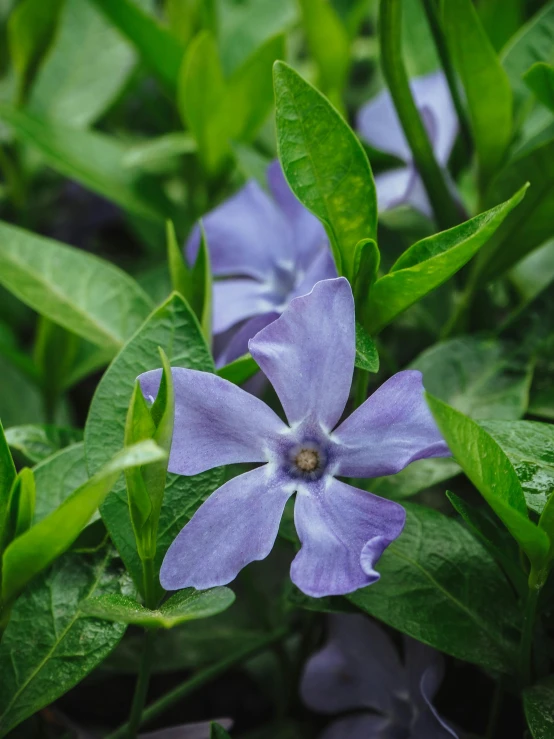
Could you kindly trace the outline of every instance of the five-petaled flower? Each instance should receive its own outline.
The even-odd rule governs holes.
[[[322,739],[457,739],[457,734],[445,723],[431,703],[442,680],[443,662],[440,653],[410,638],[404,638],[404,664],[400,659],[396,648],[384,631],[364,616],[353,614],[336,614],[329,617],[330,637],[326,645],[309,659],[306,665],[301,687],[303,701],[315,711],[328,714],[346,714],[332,723],[323,733]]]
[[[253,179],[236,194],[209,213],[203,219],[213,274],[219,278],[213,285],[213,333],[217,340],[217,363],[220,367],[247,352],[248,340],[264,327],[276,319],[293,298],[308,293],[317,281],[337,276],[324,227],[296,198],[287,184],[278,161],[273,161],[267,169],[267,178],[272,197]],[[200,229],[196,226],[187,242],[186,255],[192,263],[196,257],[200,241]]]
[[[361,137],[373,147],[399,158],[405,165],[380,174],[375,179],[379,210],[384,211],[402,204],[408,204],[432,218],[432,210],[423,183],[415,167],[411,151],[399,120],[389,90],[385,89],[360,109],[357,120],[357,127]],[[458,130],[458,120],[444,74],[439,71],[413,80],[410,85],[414,99],[428,134],[438,164],[443,168],[450,186],[454,187],[449,178],[446,167]]]
[[[395,375],[337,427],[348,400],[355,360],[355,322],[352,290],[345,277],[318,282],[310,294],[294,299],[280,317],[249,341],[250,352],[277,392],[288,420],[288,426],[261,400],[213,374],[174,367],[175,426],[169,462],[169,471],[191,476],[217,466],[241,462],[265,464],[228,481],[207,499],[171,545],[161,568],[161,584],[170,591],[190,586],[201,589],[230,582],[247,563],[267,557],[273,546],[286,502],[295,493],[295,525],[302,546],[291,566],[291,579],[303,592],[314,597],[348,593],[374,582],[380,577],[373,567],[387,546],[401,533],[406,516],[402,506],[339,481],[336,476],[369,477],[394,474],[416,459],[450,455],[424,400],[421,373],[408,370]],[[154,370],[139,377],[145,397],[156,396],[162,370]]]

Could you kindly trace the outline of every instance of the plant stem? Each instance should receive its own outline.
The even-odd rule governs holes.
[[[145,606],[151,610],[155,610],[158,604],[158,600],[156,572],[153,559],[142,559],[143,578],[144,598]]]
[[[416,168],[423,181],[439,228],[444,230],[460,222],[460,217],[443,173],[435,158],[430,140],[412,95],[407,74],[402,57],[402,0],[380,0],[380,25],[381,59],[384,74],[400,121],[413,155]]]
[[[130,715],[125,734],[130,739],[135,739],[140,725],[142,721],[143,712],[151,674],[154,652],[153,648],[156,630],[146,630],[144,638],[143,649]]]
[[[236,652],[196,674],[153,703],[144,710],[138,725],[140,727],[156,718],[199,688],[221,674],[259,652],[271,647],[287,635],[288,629],[284,627],[259,639],[255,644],[251,644]],[[126,723],[107,736],[106,739],[123,739],[129,735],[130,724]]]
[[[503,692],[503,687],[500,681],[495,684],[487,726],[486,735],[486,739],[493,739],[496,732],[498,720],[500,715],[500,710],[502,706]]]
[[[523,686],[528,685],[531,681],[534,636],[538,599],[540,592],[540,588],[534,583],[533,570],[529,579],[529,587],[526,600],[522,626],[522,633],[519,654],[519,668],[521,679]]]
[[[354,382],[354,387],[353,410],[354,410],[364,403],[367,398],[369,383],[369,373],[357,367]]]

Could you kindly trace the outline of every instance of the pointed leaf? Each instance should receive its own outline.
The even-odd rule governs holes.
[[[360,324],[356,322],[356,349],[355,366],[368,372],[375,373],[379,371],[379,357],[376,345],[372,338],[368,335]]]
[[[10,493],[16,477],[16,470],[8,445],[1,422],[0,423],[0,544],[4,538],[4,529],[7,523],[8,507],[10,497]]]
[[[11,448],[16,450],[30,462],[34,464],[38,463],[54,454],[61,449],[82,440],[82,430],[68,427],[49,425],[29,425],[13,426],[6,430],[6,441]]]
[[[550,109],[554,111],[554,67],[550,64],[542,62],[537,62],[526,72],[523,78],[528,87],[532,90],[541,103]]]
[[[12,486],[9,503],[8,524],[3,533],[3,541],[0,545],[1,551],[12,541],[26,532],[31,526],[34,516],[36,493],[34,476],[32,470],[28,468],[23,468],[18,474]]]

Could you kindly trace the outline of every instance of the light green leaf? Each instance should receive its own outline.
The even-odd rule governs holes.
[[[246,354],[233,361],[217,370],[217,375],[239,386],[259,371],[259,367],[253,358],[250,354]]]
[[[42,315],[95,344],[117,350],[140,324],[151,308],[149,299],[132,278],[115,266],[93,255],[0,222],[0,282],[17,297]]]
[[[235,599],[233,591],[225,587],[219,587],[201,591],[197,591],[192,588],[181,590],[170,598],[157,610],[150,610],[144,607],[131,598],[118,595],[106,595],[99,598],[89,599],[82,604],[81,609],[85,614],[112,621],[141,626],[154,629],[159,628],[170,629],[182,623],[193,620],[206,618],[217,614],[223,611],[231,605]]]
[[[541,530],[545,532],[549,539],[550,543],[548,558],[549,564],[554,558],[554,495],[551,493],[548,499],[541,514],[538,525]],[[546,577],[548,574],[548,569],[545,569]]]
[[[483,546],[458,522],[431,509],[407,504],[407,524],[400,537],[389,546],[379,561],[378,569],[381,575],[380,581],[347,597],[350,601],[366,612],[414,638],[455,657],[496,671],[511,672],[514,663],[515,646],[510,639],[514,624],[519,622],[514,596],[502,572]]]
[[[130,593],[128,580],[112,556],[104,552],[90,558],[69,553],[56,562],[48,572],[38,577],[16,603],[0,646],[0,736],[4,736],[26,718],[52,703],[73,687],[102,662],[123,636],[126,626],[83,617],[78,605],[85,599],[109,593]]]
[[[527,186],[522,187],[507,201],[457,226],[419,241],[406,250],[395,263],[388,274],[382,277],[374,284],[365,307],[364,325],[371,334],[379,331],[398,315],[447,280],[467,263],[492,236],[508,215],[523,199]]]
[[[523,77],[526,84],[533,92],[542,104],[554,111],[554,66],[543,62],[537,62],[530,67]]]
[[[85,484],[89,478],[86,466],[84,450],[84,444],[79,442],[59,451],[36,465],[33,469],[36,487],[36,501],[34,523],[38,523],[55,510],[71,495],[73,491]]]
[[[36,494],[34,476],[32,470],[24,467],[19,472],[12,486],[8,507],[8,521],[2,533],[2,541],[0,544],[0,550],[2,550],[11,542],[18,537],[24,534],[31,526],[34,514]]]
[[[35,464],[49,457],[61,449],[82,439],[82,430],[51,425],[29,425],[14,426],[6,430],[6,439],[9,446],[19,452],[30,462]]]
[[[523,701],[527,722],[532,735],[533,739],[553,739],[554,735],[554,677],[550,676],[545,680],[533,686],[526,689],[523,693]]]
[[[171,90],[175,90],[184,50],[179,39],[168,30],[159,24],[155,18],[146,13],[129,0],[119,0],[115,3],[111,0],[92,0],[97,6],[119,30],[136,48],[145,62],[165,85]]]
[[[274,68],[274,82],[276,101],[276,119],[279,156],[286,179],[299,200],[322,221],[328,232],[339,271],[352,281],[354,276],[355,250],[359,240],[370,238],[376,239],[377,215],[376,191],[369,161],[356,135],[329,101],[285,63],[277,62]]]
[[[445,481],[461,473],[459,465],[450,458],[434,458],[415,461],[397,474],[373,479],[367,483],[367,489],[373,493],[383,497],[400,500],[410,497],[420,492]]]
[[[28,582],[70,547],[115,483],[122,471],[128,467],[147,464],[162,459],[166,454],[151,441],[146,441],[123,450],[116,455],[98,472],[88,481],[75,491],[54,511],[10,544],[4,553],[3,564],[2,599],[8,604],[14,600]]]
[[[356,322],[356,351],[355,366],[368,372],[375,373],[379,371],[379,357],[377,348],[372,338],[368,335],[360,324]]]
[[[372,285],[377,280],[380,263],[380,254],[378,246],[374,239],[363,239],[355,246],[354,267],[353,275],[354,274],[353,290],[356,306],[362,314],[366,311],[364,307],[367,303]]]
[[[8,513],[8,504],[12,487],[16,478],[16,470],[8,445],[1,422],[0,423],[0,540],[2,539]]]
[[[128,148],[123,156],[122,161],[123,166],[130,168],[140,168],[153,167],[160,163],[182,155],[196,152],[197,149],[195,141],[189,133],[169,133],[158,137],[149,139],[141,143],[134,144]]]
[[[505,156],[512,134],[512,93],[508,77],[501,64],[494,49],[483,28],[476,10],[471,0],[442,0],[442,8],[445,34],[459,74],[465,90],[479,166],[482,185],[486,185],[492,176],[497,171]]]
[[[482,0],[476,7],[485,30],[494,47],[498,52],[517,32],[523,24],[524,16],[524,0]]]

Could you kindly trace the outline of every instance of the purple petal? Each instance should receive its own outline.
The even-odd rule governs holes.
[[[170,727],[150,732],[139,734],[139,739],[210,739],[211,733],[211,722],[200,722]],[[232,721],[225,719],[218,719],[217,723],[227,729],[232,727]]]
[[[170,472],[190,476],[221,465],[243,462],[264,462],[268,459],[267,450],[272,441],[286,430],[286,426],[267,405],[235,385],[212,374],[183,368],[172,368],[175,397],[175,412],[174,431],[168,468]],[[138,377],[144,396],[153,400],[158,393],[162,370],[155,370],[143,374]]]
[[[371,708],[386,714],[392,712],[392,693],[407,689],[405,675],[397,651],[385,632],[367,617],[355,614],[334,614],[329,618],[330,638],[326,646],[310,658],[306,665],[301,687],[303,701],[312,709],[322,713],[334,713],[365,708]]]
[[[421,111],[427,108],[433,121],[428,132],[432,142],[434,152],[439,164],[446,167],[458,130],[458,120],[446,79],[442,71],[438,71],[428,75],[413,79],[410,83],[417,107]],[[429,119],[426,124],[429,126]]]
[[[337,272],[335,263],[329,249],[325,249],[318,254],[295,289],[291,297],[292,298],[308,294],[317,282],[329,279],[333,279],[337,277]]]
[[[291,228],[283,214],[272,200],[257,183],[251,181],[233,196],[205,216],[203,222],[210,254],[212,273],[217,276],[234,276],[243,275],[264,280],[272,276],[277,263],[294,263],[294,257]],[[197,256],[200,240],[200,229],[196,226],[187,242],[186,251],[188,260],[193,263]]]
[[[294,491],[286,478],[274,476],[271,465],[265,465],[230,480],[212,494],[201,506],[173,542],[166,555],[160,571],[160,582],[167,591],[191,587],[201,590],[231,582],[248,563],[266,558],[273,547],[286,501]]]
[[[414,180],[417,175],[411,166],[394,169],[387,171],[376,176],[375,181],[379,211],[382,212],[389,210],[405,203],[408,201],[408,196]]]
[[[245,278],[243,279],[228,279],[216,281],[213,286],[213,330],[214,334],[222,333],[239,322],[257,315],[275,311],[275,302],[271,298],[267,284],[261,283],[256,280]]]
[[[434,672],[434,668],[430,667],[424,673],[421,678],[420,685],[420,691],[424,701],[424,708],[420,712],[418,717],[412,729],[411,739],[458,739],[458,736],[440,716],[431,702],[430,696],[437,680]]]
[[[216,367],[221,367],[248,353],[248,342],[252,338],[260,331],[279,317],[279,313],[271,312],[255,316],[245,322],[242,326],[232,333],[225,343],[221,345],[217,354],[217,358]]]
[[[291,579],[305,594],[315,597],[346,594],[373,583],[379,579],[379,574],[373,570],[373,566],[386,547],[401,533],[405,520],[405,511],[399,504],[349,486],[327,475],[319,481],[299,488],[295,505],[295,525],[302,547],[291,565]],[[362,553],[370,544],[372,548],[371,568],[362,564]]]
[[[366,140],[373,147],[408,162],[412,159],[411,151],[404,134],[388,89],[385,88],[361,108],[357,116],[357,128],[362,139]]]
[[[354,366],[355,346],[354,303],[350,285],[344,277],[317,283],[310,294],[293,300],[279,318],[260,332],[249,343],[250,352],[276,390],[290,423],[294,424],[310,418],[329,430],[338,422],[348,399]]]
[[[391,739],[391,735],[389,732],[390,722],[387,718],[376,715],[368,714],[370,713],[345,717],[334,722],[321,734],[321,739]]]
[[[429,218],[433,218],[433,213],[429,199],[421,177],[414,170],[414,176],[411,181],[405,200],[406,204],[410,205],[417,211],[421,212]]]
[[[404,636],[404,642],[405,664],[410,684],[409,691],[414,703],[421,705],[425,702],[421,693],[421,681],[424,674],[426,674],[426,694],[429,700],[433,699],[442,681],[444,673],[444,662],[441,654],[430,647],[414,639]]]
[[[412,462],[419,459],[450,456],[450,452],[438,429],[425,401],[421,372],[413,370],[406,370],[396,374],[387,381],[333,433],[334,440],[342,447],[337,454],[339,475],[358,477],[374,477],[395,474]]]

